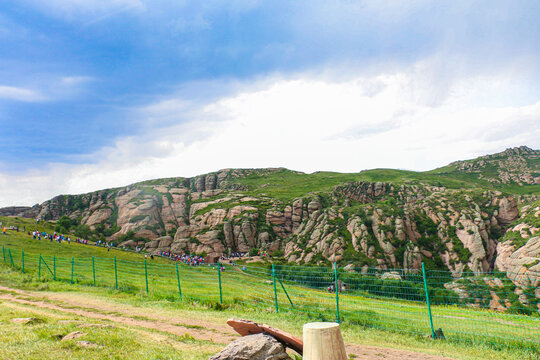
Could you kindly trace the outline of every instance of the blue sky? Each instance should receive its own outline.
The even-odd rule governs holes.
[[[161,176],[189,176],[226,167],[284,166],[305,171],[327,170],[356,171],[377,166],[426,170],[457,159],[467,158],[523,144],[540,149],[540,4],[536,1],[455,1],[449,2],[427,1],[395,2],[373,1],[212,1],[76,0],[24,0],[0,6],[0,186],[0,206],[40,202],[60,193],[79,193]],[[320,153],[302,150],[307,148],[322,149]]]

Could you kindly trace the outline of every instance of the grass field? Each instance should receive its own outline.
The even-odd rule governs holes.
[[[19,232],[12,230],[8,230],[9,235],[4,238],[0,238],[4,246],[15,249],[19,249],[36,254],[53,255],[60,257],[68,258],[73,256],[82,258],[86,257],[113,258],[115,257],[120,260],[140,260],[142,256],[136,253],[127,251],[120,251],[114,248],[109,251],[104,247],[95,246],[93,243],[88,245],[79,244],[72,241],[69,245],[66,243],[58,243],[54,241],[47,240],[35,241],[27,233],[37,229],[40,232],[54,233],[54,224],[50,222],[42,221],[38,224],[32,219],[16,217],[0,217],[0,220],[6,227],[19,226]],[[161,263],[171,263],[163,259],[156,258],[154,262]],[[23,232],[24,226],[28,232]],[[72,239],[76,238],[73,234]]]
[[[91,320],[82,316],[66,316],[63,312],[37,310],[27,306],[21,306],[3,301],[0,305],[0,323],[2,327],[0,346],[0,356],[4,359],[42,359],[46,358],[63,359],[87,359],[94,358],[121,359],[177,359],[179,351],[185,354],[180,358],[199,359],[206,359],[214,353],[215,349],[201,351],[204,343],[188,336],[173,338],[174,342],[168,341],[170,337],[137,329],[133,329],[118,327],[97,327],[81,328],[80,326],[95,324]],[[61,337],[76,331],[85,332],[82,337],[75,340],[61,341]],[[36,319],[34,324],[23,325],[10,322],[13,318],[32,318]],[[97,345],[86,347],[77,345],[77,341],[86,341]],[[161,342],[155,339],[161,337]]]
[[[480,179],[474,174],[448,173],[442,173],[435,171],[423,172],[389,169],[378,169],[368,170],[357,173],[317,172],[310,174],[299,173],[285,169],[268,174],[255,174],[233,180],[234,182],[246,186],[249,194],[257,196],[266,195],[285,202],[289,202],[296,198],[301,197],[313,192],[330,192],[335,186],[343,183],[364,181],[371,182],[390,182],[396,184],[401,184],[409,182],[416,183],[422,183],[437,186],[442,186],[452,189],[480,189],[499,190],[507,193],[518,194],[537,194],[540,190],[540,185],[506,185],[496,184]]]
[[[145,271],[144,258],[138,254],[105,249],[87,245],[40,242],[25,234],[9,231],[8,236],[0,237],[0,243],[6,250],[5,264],[22,271],[22,248],[25,252],[25,275],[9,285],[18,287],[26,282],[33,285],[29,287],[60,291],[79,291],[109,294],[125,293],[126,299],[136,299],[142,303],[155,301],[167,303],[174,307],[179,303],[220,312],[265,314],[273,319],[291,319],[335,321],[337,311],[335,294],[327,292],[328,281],[324,280],[317,286],[302,286],[302,274],[297,275],[296,281],[288,281],[278,273],[276,282],[277,308],[275,303],[273,279],[265,267],[254,265],[247,266],[246,271],[228,266],[225,272],[219,273],[216,266],[205,266],[196,268],[180,265],[177,273],[176,266],[165,259],[147,260]],[[472,344],[477,348],[490,349],[495,352],[536,356],[540,337],[540,322],[538,317],[499,313],[494,311],[457,306],[432,306],[434,327],[443,329],[449,347],[463,348]],[[424,299],[413,301],[377,297],[365,292],[353,291],[339,294],[340,319],[345,328],[350,328],[353,333],[363,331],[379,331],[416,339],[425,339],[430,333],[429,319]],[[37,279],[39,271],[39,253],[42,253],[41,268],[41,277]],[[94,272],[96,288],[87,286],[94,285]],[[116,255],[116,272],[114,263]]]
[[[209,304],[196,301],[170,301],[154,294],[147,295],[141,292],[132,294],[114,290],[61,282],[39,281],[35,276],[25,275],[0,264],[0,285],[31,292],[20,296],[21,301],[29,302],[33,300],[41,305],[46,304],[63,307],[67,311],[52,310],[35,307],[30,303],[23,304],[6,300],[5,296],[11,296],[13,292],[0,288],[0,308],[2,312],[0,323],[5,331],[0,332],[0,354],[4,358],[46,359],[119,358],[146,359],[206,359],[227,344],[222,340],[207,341],[198,334],[202,327],[217,336],[226,319],[233,317],[251,319],[255,321],[267,323],[301,337],[303,323],[311,320],[306,314],[298,313],[277,314],[269,310],[262,311],[254,307],[233,306],[218,309]],[[538,359],[538,354],[530,349],[514,348],[499,348],[480,343],[474,345],[442,341],[434,341],[424,337],[343,323],[341,327],[349,354],[358,354],[354,358],[364,359],[381,358],[397,359],[401,356],[418,359],[437,359],[441,356],[457,359],[476,359],[529,360]],[[65,343],[59,342],[59,337],[78,330],[77,323],[91,323],[114,324],[114,328],[97,328],[81,339],[100,344],[100,348],[86,349],[78,347],[75,341]],[[135,320],[153,320],[164,324],[168,322],[183,326],[184,334],[156,329],[148,329],[138,325],[129,326],[113,321],[120,315],[124,318]],[[12,324],[9,320],[16,317],[36,317],[44,322],[33,325]],[[106,313],[109,320],[92,320],[92,314],[99,316]],[[396,357],[383,357],[384,349],[395,351]],[[81,310],[91,311],[90,315],[74,315],[69,313]],[[77,320],[76,324],[66,324],[65,320]]]

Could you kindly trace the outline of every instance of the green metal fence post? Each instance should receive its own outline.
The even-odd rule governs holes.
[[[92,258],[92,264],[93,280],[93,285],[95,288],[96,284],[96,279],[95,270],[95,266],[94,255]]]
[[[22,272],[24,275],[25,271],[25,264],[24,259],[25,261],[24,255],[24,251],[22,251]]]
[[[275,305],[276,313],[279,313],[278,301],[277,296],[276,280],[276,276],[275,267],[273,263],[272,265],[272,269],[273,283],[274,293]]]
[[[181,300],[182,302],[182,294],[180,280],[178,264],[178,262],[176,262],[176,268],[177,278],[179,294]]]
[[[39,259],[38,274],[38,278],[42,277],[41,276],[41,266],[42,258],[40,253],[39,255]]]
[[[424,287],[428,312],[430,325],[431,331],[432,339],[435,339],[435,335],[433,322],[430,304],[430,300],[429,295],[427,281],[426,273],[424,263],[422,263],[422,270]]]
[[[118,283],[117,268],[117,264],[116,255],[114,258],[114,262],[115,278],[115,289],[118,289]]]
[[[148,280],[147,263],[147,262],[146,258],[144,261],[145,277],[146,285],[146,289],[147,295],[149,291]]]
[[[277,276],[278,281],[279,281],[282,288],[289,302],[294,309],[294,305],[292,301],[283,284],[280,278],[278,277]]]
[[[56,280],[56,267],[55,262],[56,264],[55,257],[53,254],[53,280],[57,281]]]
[[[338,277],[337,264],[338,263],[334,262],[334,269],[335,281],[335,285],[336,305],[336,322],[339,323],[340,323],[339,307],[339,296],[338,281]]]
[[[223,303],[222,291],[221,276],[221,266],[219,262],[219,260],[217,264],[218,266],[218,271],[219,287],[220,299],[220,303]]]
[[[3,250],[3,260],[5,264],[6,261],[5,248],[3,244],[2,248]]]
[[[74,282],[74,259],[72,256],[71,269],[71,284],[75,283]]]
[[[10,249],[8,247],[8,251],[10,259],[10,261],[13,268],[15,266],[14,263],[12,254]]]

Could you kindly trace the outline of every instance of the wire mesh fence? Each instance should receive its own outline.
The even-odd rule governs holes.
[[[186,300],[203,302],[218,307],[234,305],[258,308],[278,313],[301,313],[315,320],[345,322],[354,325],[453,341],[477,342],[510,347],[527,347],[540,350],[540,289],[535,285],[540,279],[522,279],[519,274],[499,272],[453,274],[449,272],[432,270],[347,268],[276,265],[247,265],[211,264],[192,266],[177,262],[162,264],[150,260],[130,261],[113,258],[67,258],[30,253],[2,247],[3,263],[24,273],[32,273],[41,279],[113,288],[123,292],[150,294],[174,301]]]

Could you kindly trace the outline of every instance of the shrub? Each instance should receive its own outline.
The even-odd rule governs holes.
[[[93,232],[88,225],[79,225],[75,227],[74,232],[75,236],[80,237],[78,238],[89,239],[93,234]]]
[[[68,217],[64,215],[57,221],[55,227],[55,231],[61,233],[68,233],[72,227],[76,226],[78,224],[77,220],[73,220]]]

